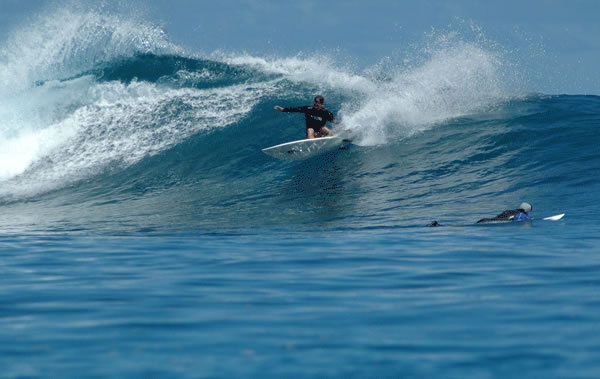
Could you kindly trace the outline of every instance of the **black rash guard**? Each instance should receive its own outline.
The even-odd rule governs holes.
[[[317,109],[311,106],[303,106],[299,107],[293,107],[283,108],[282,112],[291,112],[304,113],[306,122],[306,128],[312,128],[316,133],[325,125],[327,121],[333,122],[334,118],[333,114],[324,108],[320,109]]]

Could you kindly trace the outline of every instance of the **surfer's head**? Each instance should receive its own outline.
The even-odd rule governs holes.
[[[324,103],[324,98],[321,96],[319,95],[314,98],[314,105],[317,107],[323,107]]]
[[[521,209],[527,214],[528,214],[532,211],[532,207],[529,203],[525,202],[524,202],[520,204],[519,209]]]

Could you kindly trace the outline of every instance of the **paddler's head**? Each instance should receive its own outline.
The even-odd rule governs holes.
[[[525,202],[523,202],[519,207],[519,209],[521,209],[527,214],[528,214],[532,211],[532,207],[529,203]]]

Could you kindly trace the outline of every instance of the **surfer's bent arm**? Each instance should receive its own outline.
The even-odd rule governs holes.
[[[328,112],[328,116],[327,120],[334,124],[337,124],[338,123],[337,119],[335,119],[334,115],[330,112]]]

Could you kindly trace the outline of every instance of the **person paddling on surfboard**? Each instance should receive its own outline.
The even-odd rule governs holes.
[[[330,135],[333,135],[332,131],[324,125],[329,121],[333,123],[337,123],[332,113],[324,108],[324,98],[320,95],[315,97],[313,106],[288,107],[284,108],[278,105],[274,107],[274,109],[282,112],[289,112],[304,113],[306,122],[306,138],[308,139],[317,138]]]
[[[532,206],[526,202],[522,202],[518,209],[512,210],[507,210],[503,212],[497,216],[493,218],[483,218],[476,223],[496,222],[501,221],[527,221],[533,219],[528,215],[532,210]]]
[[[507,210],[503,212],[499,215],[493,218],[485,218],[478,221],[477,223],[492,223],[520,221],[530,221],[534,219],[529,215],[532,211],[532,207],[529,203],[523,202],[518,209],[512,210]],[[558,221],[562,219],[565,215],[564,213],[554,215],[542,218],[542,220],[549,221]],[[434,221],[427,225],[430,227],[444,226],[437,221]]]
[[[528,215],[532,210],[532,206],[526,202],[522,202],[518,209],[512,210],[505,210],[500,214],[493,218],[485,218],[481,219],[476,223],[490,223],[512,221],[528,221],[533,219]],[[432,221],[428,226],[432,227],[443,226],[438,221]]]

